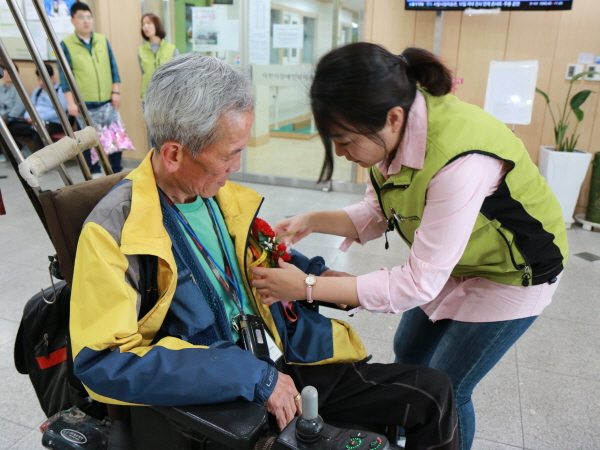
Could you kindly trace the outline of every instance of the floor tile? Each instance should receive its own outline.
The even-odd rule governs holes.
[[[475,438],[472,448],[472,450],[513,450],[522,449],[523,447],[504,444],[484,439]]]
[[[534,323],[521,339],[517,343],[517,358],[519,367],[541,370],[569,376],[585,378],[600,382],[600,340],[596,338],[598,326],[590,324],[552,318],[542,315]]]
[[[33,431],[31,428],[25,427],[16,423],[6,420],[0,418],[0,449],[7,450],[11,448],[27,436]],[[38,447],[30,447],[30,450],[36,450],[43,447],[41,445]]]
[[[0,369],[0,377],[3,381],[0,390],[0,419],[8,420],[24,427],[33,428],[38,426],[46,418],[40,406],[36,395],[31,384],[28,376],[20,374],[13,368]]]
[[[0,291],[0,317],[9,320],[16,322],[20,322],[25,305],[33,296],[51,285],[50,277],[47,271],[39,270],[25,270],[16,277],[4,283],[4,289]]]
[[[45,448],[41,442],[42,438],[42,434],[38,429],[32,430],[27,433],[19,440],[6,450],[42,450]]]
[[[523,447],[523,436],[521,424],[519,389],[517,375],[517,366],[505,364],[497,364],[475,389],[472,397],[476,415],[476,437],[502,444]]]
[[[521,367],[519,371],[521,406],[524,437],[524,447],[531,450],[595,449],[600,448],[600,420],[598,394],[600,390],[600,382],[596,381],[529,368]]]

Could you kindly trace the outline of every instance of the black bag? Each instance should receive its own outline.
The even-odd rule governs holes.
[[[36,392],[41,407],[47,417],[72,407],[77,406],[91,416],[101,419],[106,416],[106,406],[91,400],[82,384],[73,374],[68,330],[69,324],[70,290],[65,281],[61,281],[35,295],[27,302],[16,338],[14,351],[15,367],[20,374],[28,374]]]

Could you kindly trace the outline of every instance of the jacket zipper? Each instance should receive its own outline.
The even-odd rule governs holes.
[[[521,254],[525,260],[525,265],[521,265],[517,264],[514,258],[513,252],[509,242],[503,232],[499,229],[497,229],[507,245],[513,266],[518,270],[522,270],[525,272],[522,276],[522,286],[526,287],[530,285],[532,278],[532,270],[530,265],[524,253],[521,250]],[[518,247],[515,240],[515,244],[518,250]]]
[[[250,224],[250,227],[246,235],[246,241],[244,247],[244,276],[249,287],[251,287],[251,283],[248,272],[248,267],[247,262],[246,253],[245,253],[248,248],[250,244],[249,242],[251,234],[252,227],[257,217],[263,202],[264,202],[264,198],[262,198],[260,203],[258,207]],[[257,312],[260,311],[257,304],[257,300],[254,295],[250,296],[254,302],[254,307]]]

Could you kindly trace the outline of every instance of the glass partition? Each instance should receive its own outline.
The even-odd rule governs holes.
[[[243,168],[235,177],[251,181],[323,189],[331,186],[316,185],[323,159],[323,145],[315,127],[310,108],[308,93],[315,64],[331,47],[361,40],[362,35],[365,0],[142,0],[142,11],[161,15],[171,41],[175,43],[180,53],[194,51],[214,55],[248,72],[252,79],[256,96],[256,114],[251,137],[243,162]],[[356,168],[354,163],[337,159],[333,176],[336,185],[347,185],[346,189],[353,190]],[[357,187],[358,192],[365,187]]]

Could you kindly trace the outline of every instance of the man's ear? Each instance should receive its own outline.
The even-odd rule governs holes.
[[[181,144],[177,142],[173,141],[166,141],[162,146],[159,153],[163,167],[166,169],[168,173],[174,173],[180,168],[183,163],[184,154],[185,150]]]

